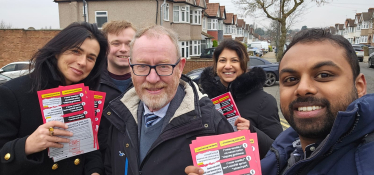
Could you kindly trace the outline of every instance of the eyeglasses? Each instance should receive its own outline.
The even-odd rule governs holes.
[[[131,64],[131,58],[129,61],[134,74],[138,76],[148,76],[152,68],[155,69],[156,72],[158,76],[169,76],[174,73],[173,72],[173,71],[176,65],[178,65],[180,61],[180,59],[174,64],[160,64],[152,66],[147,64]]]

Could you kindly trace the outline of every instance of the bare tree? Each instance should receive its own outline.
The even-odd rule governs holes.
[[[277,21],[280,25],[280,29],[281,33],[280,38],[278,42],[278,47],[282,48],[286,42],[287,31],[292,24],[296,23],[299,16],[304,12],[301,10],[306,8],[306,0],[232,0],[232,2],[238,6],[240,10],[244,11],[244,15],[250,14],[253,16],[257,16],[260,14],[264,15],[268,18],[272,20]],[[319,6],[325,4],[330,0],[308,0],[308,2],[315,3]],[[283,49],[278,49],[277,59],[278,63],[281,59],[283,54]]]
[[[13,26],[9,23],[7,24],[2,20],[1,19],[0,25],[0,29],[11,29],[12,27]]]

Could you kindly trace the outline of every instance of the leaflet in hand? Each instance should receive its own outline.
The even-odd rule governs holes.
[[[191,154],[193,159],[194,166],[200,167],[205,171],[204,175],[261,175],[260,159],[258,150],[257,135],[256,133],[252,133],[248,130],[243,130],[236,132],[212,136],[197,137],[190,145]]]
[[[62,148],[49,148],[49,155],[55,162],[77,155],[93,151],[98,149],[98,144],[97,135],[101,117],[101,111],[102,111],[105,98],[105,93],[101,92],[91,91],[87,87],[82,84],[75,84],[77,85],[63,86],[56,88],[38,91],[38,96],[44,123],[52,121],[59,121],[67,124],[68,128],[67,130],[73,133],[73,137],[61,136],[57,136],[70,139],[70,143],[60,143],[65,146]]]
[[[239,111],[235,103],[231,94],[231,92],[228,92],[221,95],[211,99],[216,109],[217,110],[224,115],[229,122],[233,127],[234,131],[237,131],[237,129],[235,125],[235,121],[240,115]]]

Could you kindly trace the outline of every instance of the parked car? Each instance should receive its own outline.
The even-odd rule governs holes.
[[[360,47],[362,49],[366,46],[368,45],[360,44],[352,44],[353,47]]]
[[[364,54],[363,46],[366,46],[364,45],[352,45],[352,47],[353,47],[355,51],[359,61],[362,62],[363,62]]]
[[[201,53],[200,58],[212,58],[213,54],[215,50],[215,48],[205,48],[207,49],[203,49],[205,50]]]
[[[265,41],[261,41],[263,42],[252,42],[250,45],[250,47],[255,47],[260,49],[265,53],[267,53],[269,50],[269,44]]]
[[[368,64],[369,68],[373,68],[374,66],[374,52],[372,53],[371,53],[368,59]]]
[[[258,57],[252,56],[251,55],[250,60],[248,63],[248,70],[254,67],[261,67],[266,73],[266,81],[264,86],[273,86],[277,80],[278,82],[279,80],[278,63],[272,63],[264,59]],[[205,68],[198,68],[200,69],[195,69],[187,73],[186,75],[191,78],[194,82],[198,83],[201,76],[201,74]]]
[[[283,47],[283,53],[287,50],[288,46],[288,44],[285,44]],[[279,48],[275,48],[275,51],[273,52],[277,53],[278,49]]]
[[[29,62],[14,62],[9,64],[8,64],[1,68],[0,70],[0,74],[4,75],[13,79],[29,73]]]
[[[247,49],[247,53],[248,52],[252,51],[254,53],[253,57],[254,56],[262,57],[263,55],[263,54],[262,50],[259,49],[255,47],[248,47]]]
[[[203,68],[201,68],[195,69],[187,73],[186,76],[187,76],[196,83],[199,84],[198,82],[201,76],[201,74],[205,68],[204,66]]]
[[[251,55],[250,60],[248,63],[248,69],[250,69],[254,67],[261,67],[266,73],[266,81],[264,86],[268,86],[266,87],[273,86],[277,80],[278,82],[279,80],[279,72],[278,67],[279,67],[278,63],[272,63],[264,59],[257,57],[252,56]]]
[[[0,85],[1,85],[10,80],[11,80],[11,78],[4,75],[0,74]]]

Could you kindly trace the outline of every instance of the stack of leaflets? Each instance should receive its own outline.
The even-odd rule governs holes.
[[[49,157],[53,159],[55,162],[77,155],[86,153],[100,149],[99,148],[97,137],[102,112],[105,100],[105,92],[90,91],[88,87],[83,84],[74,84],[76,85],[62,86],[56,88],[38,91],[38,95],[40,107],[44,123],[52,121],[59,121],[67,124],[68,128],[67,130],[73,133],[73,137],[61,136],[60,137],[71,139],[69,143],[62,143],[64,148],[49,148]]]
[[[257,135],[256,133],[252,133],[248,130],[244,130],[231,133],[212,136],[197,137],[190,145],[191,154],[193,159],[194,166],[201,167],[204,171],[204,175],[261,175],[260,157],[259,156]]]
[[[237,131],[235,124],[236,119],[240,116],[239,110],[238,110],[236,105],[231,94],[231,92],[228,92],[221,95],[211,99],[217,110],[224,115],[229,122],[233,127],[234,131]]]

